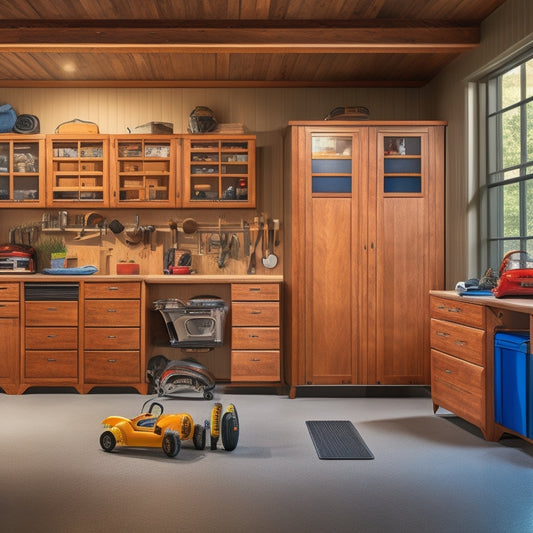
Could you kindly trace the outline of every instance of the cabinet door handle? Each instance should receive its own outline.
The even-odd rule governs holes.
[[[47,358],[47,361],[50,362],[56,362],[56,359],[54,358]]]
[[[439,336],[446,338],[450,336],[450,334],[445,332],[437,331],[436,330],[436,335]]]

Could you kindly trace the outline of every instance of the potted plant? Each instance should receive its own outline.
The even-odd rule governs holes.
[[[40,270],[47,268],[64,268],[66,261],[67,247],[63,239],[59,237],[52,236],[50,237],[41,237],[34,246],[37,254],[37,259]]]

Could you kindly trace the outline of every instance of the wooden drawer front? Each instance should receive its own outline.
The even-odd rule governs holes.
[[[279,302],[233,302],[231,309],[233,326],[280,326]]]
[[[95,352],[86,352],[84,358],[84,381],[88,383],[116,383],[137,382],[141,381],[140,360],[140,355],[138,351],[127,351],[105,352],[93,351]]]
[[[77,379],[78,375],[78,360],[77,351],[26,351],[25,356],[25,378],[66,378]]]
[[[138,282],[98,283],[87,282],[85,285],[85,299],[136,299],[140,298],[141,292],[141,284]]]
[[[463,324],[484,329],[485,327],[485,318],[484,307],[481,305],[472,304],[459,301],[431,296],[430,301],[430,312],[432,317]]]
[[[2,282],[0,285],[0,300],[19,301],[19,284],[17,283]]]
[[[231,356],[231,381],[280,381],[280,351],[232,351]]]
[[[433,402],[445,408],[475,424],[485,425],[485,397],[484,386],[485,372],[482,367],[453,357],[435,350],[431,350],[431,388]]]
[[[20,312],[19,307],[19,302],[14,302],[0,301],[0,318],[14,318],[19,317]]]
[[[280,331],[279,327],[252,328],[244,327],[234,327],[232,330],[232,349],[253,350],[276,350],[280,348]]]
[[[461,358],[475,364],[484,365],[485,361],[484,353],[485,347],[485,331],[445,321],[435,319],[431,319],[431,347],[447,353]]]
[[[85,328],[85,350],[138,350],[140,347],[140,332],[139,328]]]
[[[140,300],[86,300],[84,305],[85,315],[85,326],[140,326]]]
[[[78,323],[78,302],[74,301],[48,301],[44,302],[38,301],[34,301],[25,303],[25,311],[26,315],[25,322],[26,326],[76,326]]]
[[[280,290],[279,284],[275,283],[265,284],[231,284],[231,297],[232,301],[251,301],[258,300],[275,301],[279,300]]]
[[[33,328],[25,328],[25,345],[27,350],[46,350],[50,349],[69,350],[77,350],[78,346],[78,329],[71,327],[65,327],[43,328],[35,327]]]

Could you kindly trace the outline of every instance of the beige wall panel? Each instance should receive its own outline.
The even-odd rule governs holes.
[[[469,154],[469,144],[467,122],[467,96],[468,84],[488,73],[511,55],[518,53],[533,41],[533,12],[531,0],[509,0],[482,23],[481,45],[454,62],[422,90],[421,116],[448,121],[447,135],[446,232],[446,287],[452,289],[457,281],[480,276],[487,266],[477,252],[480,248],[478,236],[478,190],[480,177],[477,168],[477,151],[474,145]],[[500,265],[489,265],[498,268]]]

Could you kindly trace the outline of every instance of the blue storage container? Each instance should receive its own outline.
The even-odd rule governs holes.
[[[529,438],[533,437],[533,370],[531,366],[530,341],[529,332],[497,332],[494,338],[494,377],[495,421],[503,426]]]

